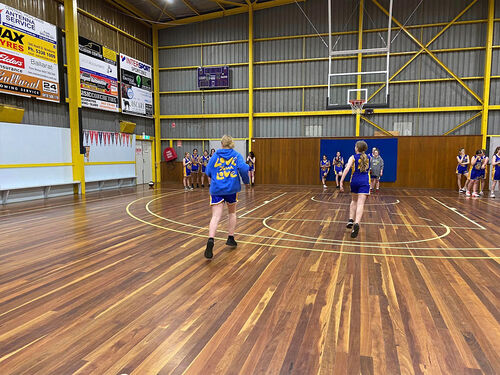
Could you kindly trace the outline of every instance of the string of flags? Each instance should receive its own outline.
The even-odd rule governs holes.
[[[132,136],[131,134],[115,132],[96,131],[88,130],[84,130],[84,140],[86,145],[105,146],[115,145],[117,146],[119,145],[125,147],[125,146],[130,147],[132,146]]]

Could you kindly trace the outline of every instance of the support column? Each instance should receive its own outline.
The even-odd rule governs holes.
[[[361,50],[363,47],[363,18],[364,0],[360,0],[359,7],[358,33],[358,50]],[[356,137],[360,137],[360,130],[361,114],[356,114],[356,124],[355,133]],[[358,53],[357,58],[357,71],[360,72],[362,71],[362,53]],[[361,89],[362,77],[361,75],[357,75],[357,89]],[[360,100],[360,92],[357,92],[356,98]]]
[[[155,177],[155,182],[161,182],[161,131],[160,108],[160,96],[159,73],[158,27],[154,24],[152,29],[153,49],[153,62],[154,104],[154,112],[155,134],[155,168],[156,172]]]
[[[249,123],[248,134],[248,140],[249,144],[248,149],[250,152],[252,149],[254,110],[254,75],[253,77],[254,63],[253,43],[254,35],[254,24],[253,26],[254,16],[253,3],[249,3],[248,8],[249,14],[248,12],[249,17],[248,22],[249,26],[248,35],[248,49],[249,61],[248,68],[249,72],[248,79],[248,88],[249,86],[248,94],[249,98],[248,107],[248,119]]]
[[[485,63],[483,101],[483,113],[481,125],[482,144],[482,148],[486,148],[486,144],[488,129],[489,102],[490,100],[490,88],[491,76],[492,56],[493,35],[494,27],[494,4],[495,0],[488,0],[488,8],[487,31],[487,41],[485,57]]]
[[[80,181],[81,194],[85,196],[84,155],[81,154],[80,133],[81,92],[80,90],[79,55],[78,23],[77,18],[77,0],[64,0],[64,6],[66,45],[68,88],[68,99],[71,139],[72,165],[73,181]],[[78,195],[78,187],[74,186],[74,193]]]

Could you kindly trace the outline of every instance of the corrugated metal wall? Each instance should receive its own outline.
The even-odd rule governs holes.
[[[152,65],[152,50],[106,26],[79,13],[78,18],[79,34],[85,37],[109,47],[119,53],[121,52],[146,62]],[[0,104],[9,104],[24,108],[25,112],[23,123],[62,127],[69,127],[68,105],[47,102],[4,94],[0,94]],[[123,14],[104,1],[94,0],[80,0],[77,5],[82,9],[94,15],[116,27],[146,42],[151,44],[151,29],[135,21]],[[84,129],[88,129],[108,131],[119,131],[119,120],[136,122],[136,134],[154,135],[154,125],[153,120],[139,117],[84,108],[82,108],[82,124]],[[1,2],[30,14],[64,29],[64,8],[62,4],[54,0],[1,0]],[[64,52],[60,59],[66,65],[66,57]],[[64,81],[66,84],[66,74],[64,74]],[[63,46],[65,45],[63,37]]]
[[[255,112],[284,112],[321,111],[325,109],[327,91],[326,87],[328,70],[327,48],[318,36],[273,40],[269,38],[316,33],[300,10],[300,6],[320,33],[328,33],[327,4],[321,0],[309,0],[304,2],[258,11],[254,14],[254,86]],[[480,104],[461,84],[456,81],[430,56],[424,53],[412,61],[408,67],[395,77],[390,89],[391,107],[402,108],[464,106],[476,106]],[[453,25],[429,46],[432,51],[451,49],[455,50],[435,52],[435,56],[460,77],[479,77],[463,81],[473,92],[482,98],[486,34],[487,0],[479,0],[458,21],[483,20],[475,23]],[[426,45],[446,24],[420,28],[413,26],[434,23],[448,23],[470,4],[470,0],[424,1],[413,15],[411,15],[420,0],[394,1],[394,17],[406,25],[414,37]],[[321,126],[321,136],[354,136],[355,123],[352,116],[285,116],[281,117],[255,117],[254,122],[255,137],[298,137],[306,135],[306,127],[313,125]],[[244,14],[160,31],[160,45],[165,46],[247,39],[248,19]],[[161,95],[161,114],[243,113],[248,110],[248,96],[246,91],[223,93],[190,93]],[[160,67],[197,66],[203,64],[245,63],[248,59],[247,43],[165,49],[160,52]],[[393,130],[395,122],[412,122],[415,135],[440,135],[473,116],[475,111],[421,113],[381,114],[371,117],[372,121],[389,130]],[[196,70],[192,68],[161,71],[161,92],[196,90]],[[391,57],[390,69],[393,74],[421,49],[404,31],[394,30],[392,51],[401,54]],[[333,14],[333,29],[338,32],[358,30],[358,11],[354,6],[357,2],[350,0],[336,0]],[[191,125],[176,129],[163,125],[163,137],[212,136],[207,120],[182,120]],[[365,1],[364,30],[387,27],[387,17],[371,1]],[[500,104],[500,49],[494,49],[492,75],[499,77],[492,80],[491,104]],[[248,88],[248,66],[230,67],[233,78],[232,88]],[[364,48],[384,46],[381,37],[386,38],[386,33],[364,32]],[[356,71],[356,58],[341,58],[334,65],[334,71]],[[336,49],[357,49],[357,34],[349,34],[339,39]],[[384,66],[384,57],[363,58],[363,70],[381,70]],[[480,116],[452,134],[480,134]],[[241,126],[247,119],[222,120],[232,124],[229,132],[242,135]],[[495,122],[498,115],[491,110],[489,134],[499,134],[499,127]],[[345,102],[345,87],[333,87],[331,92]],[[374,127],[362,122],[361,135],[373,135]],[[276,89],[278,86],[324,85],[315,88]],[[500,45],[500,24],[496,22],[494,44]],[[276,60],[320,59],[306,62],[278,61]],[[437,80],[441,81],[398,83],[407,80]],[[383,77],[367,78],[367,82],[383,81]],[[372,84],[366,86],[371,93],[380,85]],[[380,0],[381,4],[387,9],[390,0]],[[496,17],[500,17],[500,4],[496,5]],[[372,100],[377,101],[382,98],[382,91]],[[355,81],[339,81],[344,84]]]

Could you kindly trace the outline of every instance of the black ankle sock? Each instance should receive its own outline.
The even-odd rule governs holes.
[[[214,238],[210,237],[208,240],[208,242],[214,242]]]
[[[229,239],[230,239],[234,240],[234,236],[229,235],[228,238]]]

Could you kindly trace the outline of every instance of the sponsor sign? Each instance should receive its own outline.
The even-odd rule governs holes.
[[[57,27],[16,9],[0,3],[0,92],[21,96],[33,97],[38,99],[56,102],[60,102],[59,70],[58,66]]]
[[[113,51],[99,44],[79,36],[80,81],[82,106],[97,109],[105,110],[115,112],[119,111],[117,68],[116,53]]]
[[[121,108],[123,113],[146,117],[153,117],[152,83],[152,70],[150,65],[120,53],[121,98]]]

